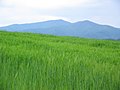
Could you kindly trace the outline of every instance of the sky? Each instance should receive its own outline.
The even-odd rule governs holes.
[[[51,20],[62,19],[67,21],[74,22],[88,20],[101,24],[111,25],[112,26],[120,28],[120,0],[0,0],[0,26],[4,26],[12,24],[31,23],[44,21]]]

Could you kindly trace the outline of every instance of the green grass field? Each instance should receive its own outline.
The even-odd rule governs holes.
[[[27,33],[17,33],[0,31],[0,90],[120,90],[120,41],[104,40],[85,39],[81,38],[69,37],[63,37],[48,35],[37,34]]]

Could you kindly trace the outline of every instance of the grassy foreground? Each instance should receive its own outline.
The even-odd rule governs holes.
[[[120,90],[120,41],[101,40],[83,39],[71,37],[60,37],[56,36],[46,35],[27,33],[22,33],[2,32],[1,30],[0,35],[0,90]]]

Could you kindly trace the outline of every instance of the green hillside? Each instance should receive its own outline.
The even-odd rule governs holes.
[[[0,90],[120,90],[120,41],[104,40],[83,39],[72,37],[63,37],[48,35],[37,34],[27,33],[18,33],[0,31]]]

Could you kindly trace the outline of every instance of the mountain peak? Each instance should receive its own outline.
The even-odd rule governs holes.
[[[66,21],[62,19],[56,19],[58,20],[53,20],[56,21]]]
[[[62,19],[56,19],[58,20],[54,20],[46,21],[47,22],[64,22],[71,23],[67,21]]]
[[[75,23],[92,23],[96,24],[94,22],[87,20],[83,20],[85,21],[79,21]]]
[[[76,25],[78,24],[83,25],[91,25],[89,26],[94,25],[98,25],[98,24],[88,20],[83,20],[85,21],[79,21],[73,24],[77,24]]]
[[[81,22],[91,23],[95,23],[89,20],[85,20]]]

